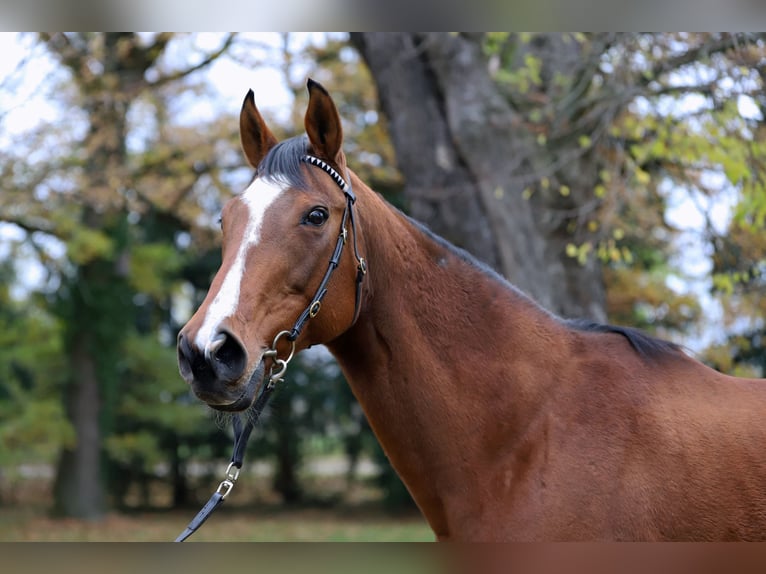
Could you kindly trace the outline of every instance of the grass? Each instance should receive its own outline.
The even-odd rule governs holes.
[[[309,509],[274,511],[259,515],[257,508],[251,511],[221,508],[189,539],[193,541],[302,542],[319,541],[334,542],[357,541],[375,542],[410,541],[433,541],[435,536],[420,517],[395,518],[376,513],[345,515],[329,509],[317,510]],[[20,508],[3,508],[0,514],[0,542],[27,541],[95,541],[106,542],[129,541],[173,541],[193,516],[196,510],[126,514],[110,514],[103,520],[95,522],[70,519],[52,519],[38,512]]]
[[[423,518],[415,512],[399,515],[390,515],[368,500],[317,507],[287,507],[242,488],[210,517],[206,523],[191,537],[189,541],[306,542],[320,541],[327,542],[361,541],[366,542],[387,542],[434,541],[434,535]],[[132,511],[125,513],[110,513],[103,520],[95,521],[50,518],[48,513],[51,503],[49,484],[27,484],[25,490],[15,490],[11,501],[7,496],[0,508],[0,542],[35,541],[61,542],[68,541],[94,541],[105,542],[138,541],[172,541],[185,527],[202,506],[168,510]],[[206,490],[203,495],[206,500],[210,491]]]

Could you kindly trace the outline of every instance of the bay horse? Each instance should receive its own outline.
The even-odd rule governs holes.
[[[222,210],[222,263],[202,304],[178,335],[179,370],[198,398],[219,411],[246,411],[278,377],[266,377],[276,366],[282,374],[293,352],[323,343],[335,357],[383,449],[439,540],[482,541],[523,540],[753,540],[766,538],[766,387],[763,380],[735,378],[717,372],[685,354],[678,345],[651,337],[638,330],[556,317],[476,260],[386,203],[349,169],[342,148],[342,125],[333,99],[321,85],[309,79],[305,135],[278,142],[265,123],[249,90],[240,114],[241,144],[256,177],[243,193],[229,200]]]

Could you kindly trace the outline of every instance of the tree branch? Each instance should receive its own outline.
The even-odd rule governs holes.
[[[48,220],[42,217],[36,218],[33,220],[25,219],[0,213],[0,222],[17,226],[24,231],[30,236],[36,232],[41,232],[50,235],[56,235],[53,227]]]
[[[89,85],[94,79],[93,74],[85,63],[87,59],[87,49],[78,48],[74,45],[69,37],[66,33],[60,32],[55,34],[43,33],[39,34],[41,39],[46,44],[53,54],[57,55],[63,64],[72,71],[73,80],[78,84],[82,86]]]
[[[230,33],[221,47],[208,55],[199,63],[186,69],[160,77],[156,80],[147,84],[151,88],[155,88],[184,78],[206,67],[212,63],[225,53],[231,46],[237,34],[235,33]]]
[[[722,53],[734,48],[753,43],[759,40],[757,36],[748,35],[726,34],[726,35],[712,42],[705,42],[677,56],[664,60],[659,61],[654,65],[650,76],[642,78],[640,83],[646,87],[657,78],[663,75],[699,61],[705,57],[711,56],[715,54]]]

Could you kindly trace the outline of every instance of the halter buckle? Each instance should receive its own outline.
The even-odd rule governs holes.
[[[216,491],[217,493],[221,494],[221,499],[225,499],[231,491],[239,475],[240,469],[232,461],[227,468],[225,474],[226,478],[220,483]]]
[[[223,480],[219,485],[216,491],[217,493],[221,494],[221,499],[225,499],[229,494],[233,488],[235,482],[228,480]]]
[[[226,478],[232,482],[234,482],[239,478],[240,468],[236,466],[234,462],[230,462],[226,470],[225,474]]]
[[[283,376],[287,369],[288,364],[292,359],[295,353],[295,348],[296,344],[294,339],[289,339],[291,332],[285,330],[278,333],[275,337],[271,348],[266,350],[263,354],[264,357],[270,357],[273,363],[270,370],[267,388],[272,389],[276,384],[284,381]],[[280,338],[287,337],[291,345],[289,356],[285,359],[278,358],[278,354],[277,345]],[[275,373],[274,371],[277,366],[279,370]]]
[[[272,389],[279,383],[284,383],[284,378],[283,376],[287,369],[287,361],[280,359],[275,359],[269,375],[269,380],[267,384],[267,389]],[[279,370],[275,373],[273,371],[276,366],[279,366]]]

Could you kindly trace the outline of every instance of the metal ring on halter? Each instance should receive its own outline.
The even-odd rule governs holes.
[[[277,344],[280,338],[284,337],[288,337],[290,335],[290,331],[284,330],[278,333],[275,337],[270,349],[263,354],[266,356],[273,356],[276,360],[277,348]],[[295,352],[295,340],[290,341],[291,345],[291,349],[289,355],[283,362],[288,363],[292,360]]]

